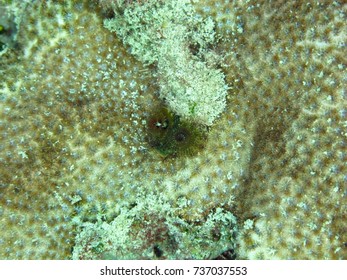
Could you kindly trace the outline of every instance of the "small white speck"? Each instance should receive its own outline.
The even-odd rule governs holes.
[[[244,229],[247,230],[252,229],[254,224],[254,221],[250,219],[249,219],[245,221],[244,224]]]
[[[28,155],[23,151],[19,151],[18,154],[19,155],[23,158],[21,159],[28,159]]]

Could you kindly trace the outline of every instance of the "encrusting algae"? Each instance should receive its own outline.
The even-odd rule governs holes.
[[[3,47],[0,51],[0,232],[0,259],[212,259],[227,251],[233,251],[238,259],[347,259],[347,116],[346,69],[347,5],[342,1],[305,1],[236,1],[212,0],[85,1],[35,1],[0,1],[0,26],[9,31],[0,35]],[[183,24],[177,19],[184,19],[188,24]]]

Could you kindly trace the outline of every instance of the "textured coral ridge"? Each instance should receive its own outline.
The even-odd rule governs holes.
[[[235,40],[226,43],[225,47],[230,51],[229,72],[233,76],[229,81],[237,91],[230,103],[239,118],[253,127],[251,159],[248,168],[249,172],[241,189],[244,194],[237,194],[235,200],[243,214],[254,219],[253,227],[241,235],[238,256],[242,258],[274,259],[296,259],[347,258],[347,227],[346,220],[347,210],[346,123],[347,119],[346,66],[346,38],[347,34],[346,19],[346,4],[338,1],[324,1],[324,4],[313,1],[302,4],[297,1],[251,1],[222,5],[215,0],[216,7],[224,11],[216,14],[223,37],[241,31]],[[236,32],[231,29],[235,18]],[[202,7],[204,11],[212,12],[208,7]],[[228,9],[233,16],[226,18]]]
[[[10,59],[18,56],[18,61],[6,67],[1,86],[2,103],[1,112],[1,232],[1,258],[69,258],[75,235],[75,225],[79,227],[82,222],[93,222],[100,218],[110,222],[124,206],[129,208],[140,192],[155,191],[175,206],[177,199],[187,197],[185,205],[179,212],[188,220],[203,218],[212,208],[223,205],[232,200],[231,189],[238,186],[238,178],[241,174],[240,165],[247,161],[248,148],[241,150],[242,142],[246,142],[246,133],[234,120],[232,113],[225,116],[223,124],[234,128],[225,134],[221,126],[217,124],[203,151],[193,157],[164,158],[155,150],[149,148],[145,140],[146,119],[158,105],[155,99],[157,81],[151,77],[151,68],[145,68],[127,53],[114,34],[103,27],[103,13],[91,2],[83,4],[72,4],[68,2],[37,1],[25,8],[26,15],[22,20],[18,36],[20,48]],[[216,151],[221,151],[216,158]]]
[[[158,87],[151,67],[145,67],[134,59],[115,36],[103,27],[104,15],[91,0],[78,5],[65,1],[36,1],[27,7],[18,34],[19,48],[2,56],[0,89],[1,99],[0,137],[1,183],[0,204],[1,258],[20,259],[71,258],[72,247],[76,258],[134,257],[130,248],[111,239],[113,248],[125,248],[128,256],[120,256],[95,243],[103,238],[106,231],[113,232],[123,224],[135,229],[123,240],[144,248],[143,254],[135,257],[187,256],[194,257],[214,257],[213,245],[217,244],[221,251],[234,246],[237,237],[236,253],[239,258],[320,259],[347,259],[347,231],[345,221],[347,217],[346,117],[346,6],[338,1],[315,2],[281,1],[205,1],[195,2],[195,7],[204,17],[211,16],[216,22],[216,32],[222,38],[217,48],[226,58],[222,66],[230,89],[227,109],[211,128],[205,148],[196,155],[190,157],[164,158],[148,146],[145,140],[146,119],[157,104]],[[221,211],[230,217],[230,231],[224,229],[227,223],[216,223],[223,231],[207,232],[208,242],[200,243],[198,234],[193,230],[214,228],[208,224]],[[180,255],[163,239],[174,236],[174,243],[185,253]],[[180,230],[190,228],[195,240],[187,243]],[[155,239],[144,245],[136,235],[145,232]],[[182,221],[182,226],[171,227],[170,218]],[[136,217],[144,217],[141,222],[133,223],[131,219],[137,209]],[[197,245],[212,254],[193,252]],[[80,237],[98,235],[89,241]],[[154,236],[149,230],[153,224],[159,225],[153,229]],[[229,209],[238,219],[238,227]],[[227,237],[226,246],[219,244]],[[147,208],[156,200],[158,205]]]

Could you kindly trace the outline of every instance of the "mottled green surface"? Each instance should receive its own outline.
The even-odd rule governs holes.
[[[161,102],[160,95],[165,79],[158,75],[157,65],[145,66],[117,34],[104,28],[104,19],[112,14],[109,0],[101,1],[102,9],[93,1],[66,1],[32,1],[21,14],[23,1],[12,3],[11,12],[20,24],[17,40],[18,48],[9,49],[1,58],[0,67],[0,253],[0,259],[69,259],[73,250],[77,258],[213,258],[223,250],[234,249],[237,258],[256,259],[347,259],[346,128],[346,67],[347,5],[342,1],[306,1],[241,1],[205,0],[194,2],[195,12],[203,18],[211,17],[218,40],[211,46],[213,55],[204,58],[206,63],[222,71],[228,88],[226,108],[210,127],[204,147],[192,155],[163,157],[148,141],[148,120]],[[187,45],[185,50],[193,55],[200,51],[196,47]],[[173,61],[172,69],[176,76],[180,69]],[[124,248],[124,255],[113,252],[117,248]],[[118,240],[119,230],[124,230],[123,240]],[[136,254],[138,248],[143,248],[142,254]]]

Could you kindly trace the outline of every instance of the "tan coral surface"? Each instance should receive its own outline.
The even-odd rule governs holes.
[[[220,64],[230,88],[227,109],[210,129],[205,147],[197,155],[164,158],[146,143],[146,120],[158,103],[158,86],[153,74],[153,66],[145,67],[130,55],[115,35],[103,27],[103,18],[110,16],[109,11],[101,11],[93,0],[74,5],[67,1],[36,1],[26,7],[18,35],[19,47],[1,57],[0,68],[0,142],[0,259],[70,259],[78,227],[83,222],[95,222],[99,217],[111,223],[123,207],[130,207],[140,193],[156,192],[175,207],[184,199],[180,214],[186,221],[203,221],[212,210],[221,206],[234,214],[240,223],[236,253],[238,258],[321,259],[347,259],[347,166],[347,121],[346,64],[347,8],[343,1],[308,2],[292,1],[206,1],[194,3],[198,13],[215,19],[220,42],[213,48],[225,59]]]

